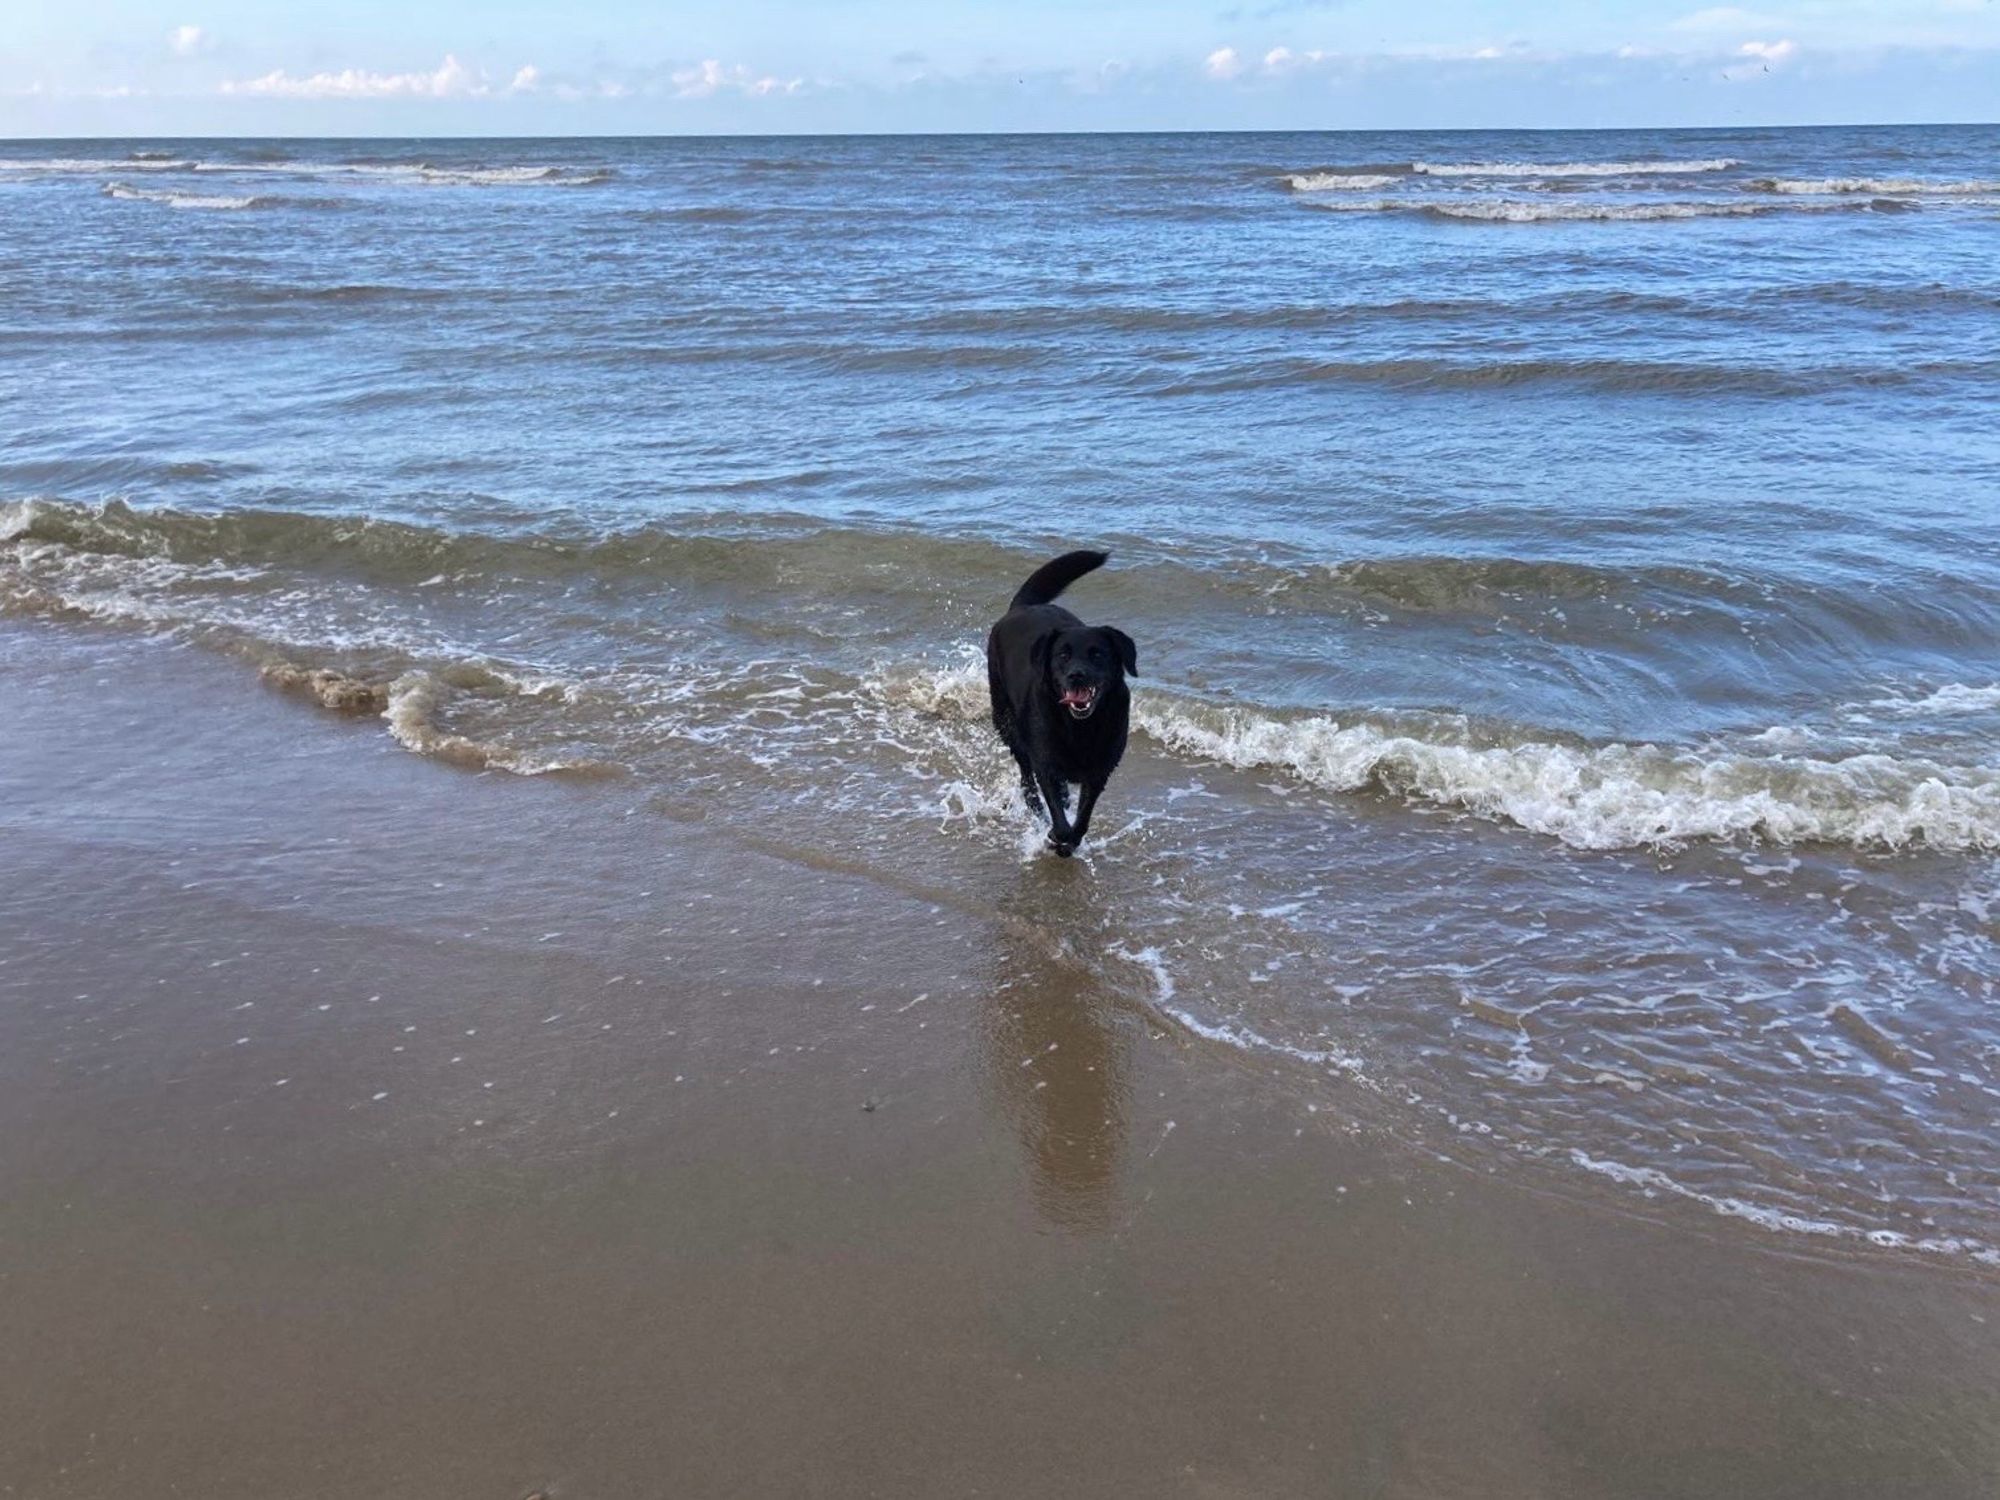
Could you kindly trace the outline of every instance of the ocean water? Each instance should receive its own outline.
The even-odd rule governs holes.
[[[1201,1047],[1275,1071],[1281,1086],[1486,1169],[1726,1220],[1725,1231],[1926,1260],[2000,1259],[2000,129],[1888,128],[1597,133],[536,141],[0,142],[0,612],[146,649],[212,650],[298,699],[301,736],[330,712],[373,716],[407,750],[475,771],[603,779],[645,814],[733,821],[762,847],[978,902],[1011,890],[1005,917]],[[1114,555],[1068,602],[1138,638],[1137,734],[1079,861],[1048,857],[986,723],[978,641],[1018,581],[1049,554],[1086,544]]]

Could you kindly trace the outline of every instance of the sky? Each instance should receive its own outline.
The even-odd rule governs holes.
[[[350,0],[320,6],[231,0],[12,0],[0,22],[0,136],[666,134],[1049,130],[1472,128],[1993,121],[2000,117],[2000,4],[1993,0],[1775,0],[1740,7],[1624,0],[1507,4],[1483,0],[1117,0],[1063,4],[1048,0],[743,0],[701,6],[628,0]]]

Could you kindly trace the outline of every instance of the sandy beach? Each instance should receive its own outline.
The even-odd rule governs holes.
[[[930,888],[789,851],[720,798],[700,817],[660,811],[634,781],[480,776],[398,751],[376,722],[303,706],[214,657],[152,641],[20,621],[0,625],[0,1296],[0,1495],[59,1497],[975,1496],[1790,1497],[1989,1496],[2000,1473],[2000,1296],[1983,1270],[1767,1235],[1686,1205],[1504,1182],[1397,1136],[1366,1097],[1305,1105],[1241,1053],[1169,1027],[1104,980],[1122,960],[1037,943],[1037,886],[1091,887],[1083,865],[1024,864],[1017,890]]]

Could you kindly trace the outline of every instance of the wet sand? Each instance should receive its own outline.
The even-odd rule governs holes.
[[[2000,1489],[2000,1284],[1991,1273],[1908,1255],[1815,1251],[1687,1208],[1456,1167],[1383,1127],[1375,1104],[1310,1109],[1244,1057],[1161,1025],[1100,972],[1118,960],[1041,944],[1033,918],[1053,885],[1088,902],[1089,870],[1048,860],[956,892],[804,856],[759,837],[753,808],[664,817],[641,784],[477,776],[403,754],[370,722],[302,707],[200,653],[43,625],[0,626],[0,1494],[40,1497],[875,1496],[1988,1497]]]

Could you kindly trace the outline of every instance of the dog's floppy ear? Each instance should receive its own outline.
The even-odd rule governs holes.
[[[1101,627],[1116,650],[1124,671],[1128,676],[1138,676],[1136,661],[1136,644],[1126,633],[1114,627]]]
[[[1050,670],[1052,649],[1058,632],[1052,628],[1038,635],[1031,644],[1029,654],[1031,663],[1039,679],[1047,680]]]

